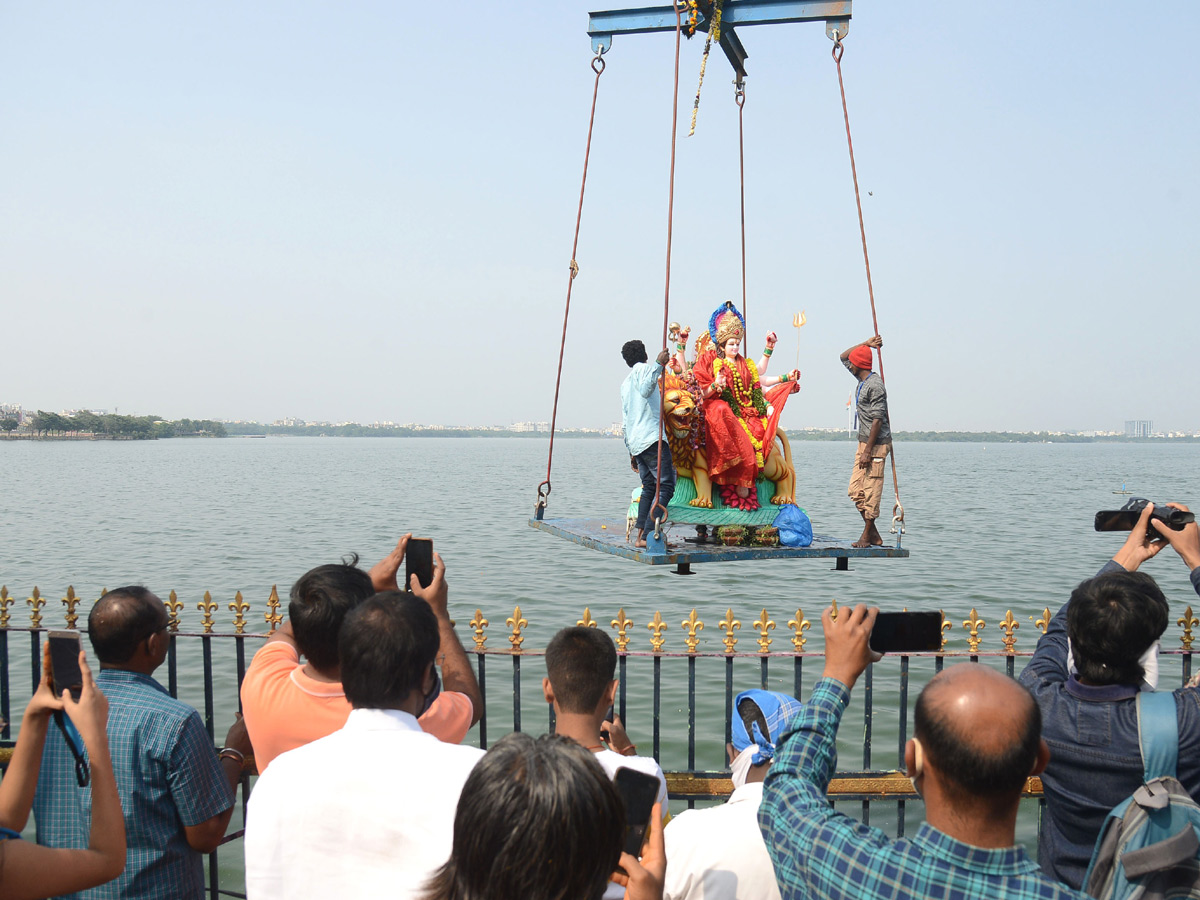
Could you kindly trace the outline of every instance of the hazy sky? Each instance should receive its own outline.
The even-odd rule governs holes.
[[[487,424],[549,419],[592,82],[586,3],[552,0],[442,5],[393,2],[9,3],[0,8],[0,400],[37,408],[97,407],[172,417],[351,419]],[[896,429],[1119,429],[1126,418],[1152,418],[1160,429],[1200,428],[1200,391],[1195,390],[1200,160],[1200,3],[1164,0],[1143,16],[1116,2],[857,2],[843,61]],[[804,391],[787,405],[785,426],[840,426],[852,383],[836,357],[872,331],[834,64],[822,25],[741,28],[748,54],[746,129],[750,350],[770,327],[780,332],[777,368],[796,361],[795,311],[809,317],[799,341]],[[561,398],[560,424],[605,425],[619,418],[620,344],[634,336],[653,344],[662,329],[673,36],[617,37],[601,85]],[[727,62],[715,51],[708,68],[696,137],[685,139],[703,41],[683,44],[671,317],[700,329],[718,302],[740,298],[736,110]]]

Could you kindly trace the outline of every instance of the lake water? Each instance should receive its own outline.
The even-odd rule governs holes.
[[[273,584],[283,596],[304,570],[357,551],[369,566],[406,531],[431,538],[447,563],[451,611],[469,648],[468,622],[477,606],[490,621],[488,648],[507,649],[505,620],[518,604],[528,623],[525,649],[541,648],[558,628],[576,623],[586,606],[605,630],[621,607],[635,623],[630,650],[650,650],[646,623],[657,609],[668,624],[666,651],[684,650],[681,622],[694,606],[704,623],[699,650],[721,650],[718,621],[729,607],[742,623],[738,650],[755,650],[752,622],[764,607],[777,624],[772,651],[790,650],[788,622],[798,607],[813,624],[806,650],[820,651],[820,610],[831,601],[872,603],[886,609],[942,609],[954,626],[947,650],[967,651],[964,621],[973,607],[987,623],[982,650],[1002,650],[999,621],[1010,608],[1019,623],[1017,650],[1031,650],[1037,635],[1032,619],[1064,602],[1074,584],[1091,575],[1116,551],[1122,539],[1092,531],[1092,515],[1128,499],[1111,493],[1125,483],[1136,495],[1197,505],[1196,447],[1155,444],[899,444],[897,456],[911,559],[854,561],[850,572],[835,572],[829,559],[699,565],[691,578],[591,551],[527,527],[546,462],[546,441],[534,439],[331,439],[281,438],[133,442],[0,442],[3,499],[0,503],[0,580],[17,598],[12,624],[28,625],[27,598],[36,584],[48,598],[44,624],[59,628],[68,584],[91,602],[106,587],[142,582],[164,598],[173,588],[184,602],[183,630],[199,630],[198,602],[207,589],[218,603],[217,631],[232,631],[228,604],[237,590],[252,604],[248,631],[262,631],[265,602]],[[619,439],[558,439],[548,517],[594,515],[622,518],[636,480]],[[819,533],[853,539],[862,525],[845,493],[854,451],[850,442],[794,442],[799,497]],[[698,662],[697,766],[712,769],[723,766],[724,671],[719,659]],[[662,761],[666,769],[686,767],[686,660],[665,659],[662,705]],[[875,768],[896,767],[896,664],[876,666]],[[646,751],[650,744],[649,659],[632,659],[628,678],[630,735]],[[493,656],[489,661],[489,739],[493,741],[512,723],[511,664]],[[1148,565],[1179,615],[1196,600],[1182,563],[1169,550]],[[222,738],[236,704],[232,642],[217,640],[217,735]],[[540,695],[541,660],[526,659],[522,704],[525,730],[544,730],[547,716]],[[180,695],[202,709],[200,655],[193,646],[180,657]],[[855,769],[861,761],[861,715],[842,728],[842,766]],[[737,663],[735,690],[758,684],[758,662]],[[791,690],[791,663],[772,660],[771,687]],[[915,685],[923,684],[933,665],[922,659],[913,663]],[[804,669],[805,692],[819,674],[820,660],[811,659]],[[13,718],[19,716],[24,681],[15,675]],[[1173,624],[1165,644],[1178,648],[1178,631]],[[892,506],[889,474],[883,510]]]

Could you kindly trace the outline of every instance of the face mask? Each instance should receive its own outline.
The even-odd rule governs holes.
[[[423,706],[420,715],[424,715],[430,708],[441,692],[441,683],[436,667],[433,670],[433,684],[429,692],[425,694]]]

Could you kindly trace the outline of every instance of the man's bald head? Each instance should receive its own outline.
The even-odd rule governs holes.
[[[1017,681],[983,665],[966,663],[950,667],[930,680],[918,698],[914,715],[914,734],[921,744],[927,759],[937,769],[946,791],[966,803],[976,800],[988,802],[1009,802],[1020,793],[1038,758],[1042,713],[1030,693]]]
[[[98,601],[89,614],[88,623],[89,638],[97,659],[103,664],[118,666],[130,662],[142,642],[165,628],[169,620],[165,606],[157,596],[142,586],[128,586],[109,591]]]

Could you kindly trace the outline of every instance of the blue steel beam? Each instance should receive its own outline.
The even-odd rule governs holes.
[[[745,52],[733,29],[739,26],[765,25],[819,21],[824,21],[830,37],[846,37],[852,12],[852,0],[725,0],[722,15],[722,46],[738,75],[744,75]],[[595,52],[607,51],[611,46],[613,36],[617,34],[642,34],[674,31],[677,22],[674,6],[655,6],[630,9],[593,12],[589,14],[589,34]],[[708,22],[703,16],[697,27],[707,31]]]

